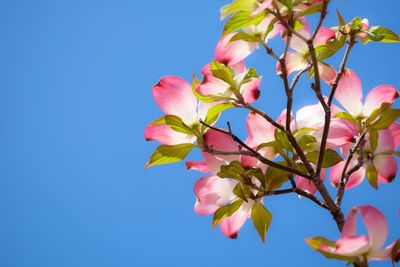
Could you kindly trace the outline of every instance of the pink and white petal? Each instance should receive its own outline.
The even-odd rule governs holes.
[[[391,259],[392,255],[392,251],[396,243],[396,241],[393,242],[393,243],[382,249],[375,250],[371,250],[368,254],[368,259],[371,260],[387,260]],[[400,249],[399,249],[397,253],[400,253]]]
[[[288,52],[286,57],[286,61],[287,75],[290,75],[292,72],[301,70],[307,67],[308,63],[304,54],[297,52]],[[281,64],[277,62],[276,69],[278,75],[282,75]]]
[[[334,82],[336,78],[337,74],[336,70],[331,66],[330,65],[326,65],[322,63],[318,63],[319,74],[320,74],[321,79],[329,85],[332,85]]]
[[[324,114],[325,116],[324,110],[319,101],[317,104],[304,106],[304,107],[299,110],[296,114],[296,120],[298,129],[299,128],[313,128],[318,129],[322,127],[324,123]]]
[[[283,126],[285,126],[286,122],[287,111],[285,108],[281,113],[276,121],[279,124]],[[291,129],[294,130],[298,128],[296,123],[294,119],[294,116],[291,112],[290,117],[291,125]]]
[[[254,202],[249,200],[249,202],[243,202],[243,203],[239,209],[231,216],[222,220],[219,224],[222,232],[226,237],[234,239],[237,238],[238,232],[243,225],[250,216],[251,210],[251,208],[254,203]]]
[[[215,77],[213,75],[210,69],[210,64],[208,64],[203,67],[201,72],[204,76],[203,81],[198,85],[197,90],[199,94],[204,95],[224,95],[229,88],[231,86],[222,80]]]
[[[195,136],[182,133],[174,131],[170,126],[166,125],[148,125],[145,130],[144,133],[146,141],[152,141],[154,140],[160,142],[161,144],[168,145],[174,145],[186,143],[194,143],[196,139],[196,137]]]
[[[353,209],[351,209],[348,213],[347,219],[346,220],[343,226],[341,233],[341,237],[343,238],[348,237],[355,236],[357,231],[357,227],[356,216],[357,210]]]
[[[332,167],[331,169],[330,176],[330,180],[332,184],[333,185],[337,188],[341,179],[342,173],[344,167],[345,161],[342,161]],[[355,172],[350,176],[345,188],[347,190],[352,188],[356,186],[362,182],[365,176],[365,170],[364,166],[359,169],[359,170]],[[356,163],[357,165],[357,160],[355,158],[349,165],[348,170],[350,170]]]
[[[394,122],[389,128],[389,129],[391,132],[394,142],[395,149],[397,149],[397,148],[400,143],[400,123]]]
[[[238,152],[239,150],[237,143],[229,136],[225,134],[212,129],[209,129],[204,136],[204,140],[209,147],[219,151],[230,152]],[[219,172],[221,165],[225,165],[231,162],[236,160],[240,160],[240,155],[213,155],[209,153],[203,151],[203,156],[208,166],[210,171],[215,174]]]
[[[380,108],[380,106],[384,103],[393,103],[394,100],[399,97],[399,94],[396,88],[390,85],[380,85],[371,90],[366,97],[365,103],[363,107],[363,113],[365,116],[369,116],[376,109]]]
[[[210,171],[206,162],[202,161],[186,161],[185,165],[187,170],[194,170],[205,173],[209,173]]]
[[[357,115],[361,113],[362,109],[362,91],[361,82],[359,78],[354,71],[350,70],[351,69],[346,69],[339,83],[335,93],[335,97],[338,102],[353,115]]]
[[[230,33],[221,39],[218,43],[216,47],[215,54],[215,59],[221,63],[228,65],[233,65],[243,60],[255,50],[258,46],[258,44],[253,42],[248,42],[241,40],[230,42],[231,38],[237,33]]]
[[[330,40],[334,38],[335,38],[336,34],[335,33],[332,29],[322,27],[318,32],[314,40],[314,45],[315,47],[319,46],[324,45]]]
[[[208,176],[200,178],[194,185],[194,190],[197,200],[194,207],[194,211],[199,214],[204,215],[208,215],[213,213],[220,207],[225,205],[235,198],[235,195],[231,192],[237,183],[229,179],[224,179],[217,176]]]
[[[318,191],[316,187],[312,181],[301,176],[297,176],[296,179],[296,186],[304,191],[305,191],[311,194],[315,194]],[[322,181],[324,181],[326,176],[326,171],[327,170],[323,169],[321,171],[321,177]],[[314,164],[313,167],[315,168]]]
[[[245,143],[251,146],[257,146],[263,143],[273,141],[274,139],[274,134],[275,130],[274,126],[267,121],[260,115],[254,112],[250,112],[247,117],[246,122],[246,129],[249,136],[248,140],[247,138],[248,143]]]
[[[359,206],[353,208],[360,212],[363,221],[366,227],[368,232],[368,236],[371,242],[371,248],[377,250],[382,248],[388,236],[388,225],[385,216],[377,209],[369,205]]]
[[[259,97],[260,96],[260,92],[259,87],[261,82],[261,78],[253,78],[252,80],[246,83],[241,86],[240,90],[245,102],[247,103],[251,103],[256,101]]]
[[[296,51],[301,53],[304,54],[308,53],[308,46],[306,42],[294,35],[293,35],[290,42],[290,47]],[[306,19],[303,17],[301,17],[300,20],[303,25],[303,27],[297,31],[300,34],[307,39],[309,39],[311,36],[310,28],[308,23]],[[285,43],[286,42],[286,38],[284,38]]]
[[[396,176],[396,175],[398,168],[396,160],[394,156],[392,155],[382,155],[382,154],[374,157],[373,161],[373,165],[374,165],[378,173],[378,182],[383,183],[388,183],[392,181]]]
[[[383,152],[391,151],[395,150],[395,141],[393,137],[392,132],[390,129],[386,129],[378,132],[378,138],[377,147],[375,153],[376,154]]]
[[[369,238],[366,236],[351,236],[349,237],[344,237],[336,241],[336,249],[335,254],[343,255],[348,256],[356,256],[361,255],[369,251],[370,242]]]
[[[211,107],[215,105],[224,102],[222,101],[211,102],[211,103],[199,101],[198,106],[198,119],[204,121],[206,118],[208,111]]]
[[[175,115],[181,118],[186,124],[190,125],[197,120],[197,114],[196,110],[197,104],[197,100],[192,91],[192,88],[190,84],[182,78],[174,76],[163,76],[159,81],[152,89],[153,96],[160,109],[167,114],[171,115]]]
[[[340,147],[348,144],[352,142],[357,135],[358,133],[358,129],[351,123],[345,120],[337,118],[335,118],[331,120],[330,128],[328,136],[328,140],[327,140],[330,147]]]

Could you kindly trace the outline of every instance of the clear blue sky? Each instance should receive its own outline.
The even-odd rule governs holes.
[[[188,79],[210,60],[223,25],[219,20],[219,8],[228,1],[205,0],[103,1],[98,0],[30,1],[0,1],[0,266],[10,267],[35,266],[133,266],[137,267],[156,266],[341,266],[345,264],[326,260],[302,241],[307,237],[321,234],[336,240],[338,234],[329,214],[305,199],[299,201],[295,195],[271,197],[264,202],[274,215],[266,245],[262,244],[249,220],[235,241],[224,238],[219,230],[211,230],[211,218],[198,216],[192,212],[194,201],[193,184],[202,174],[184,171],[183,163],[143,170],[143,165],[157,144],[144,142],[143,131],[145,124],[162,115],[151,97],[151,87],[163,74],[178,75]],[[361,76],[365,90],[383,83],[389,83],[399,87],[399,45],[371,44],[367,46],[357,45],[348,65]],[[383,210],[389,221],[390,241],[400,236],[400,222],[396,211],[400,206],[400,178],[376,192],[365,182],[347,193],[344,203],[345,212],[355,204],[372,204]],[[332,6],[329,21],[335,22],[334,7],[339,6],[346,20],[356,16],[368,17],[372,25],[385,25],[400,33],[398,12],[400,5],[397,0],[377,1],[337,1]],[[264,77],[259,105],[276,116],[283,106],[283,95],[271,60],[260,51],[247,60],[248,66],[257,66]],[[297,94],[295,108],[315,101],[306,83],[301,83]],[[239,133],[243,128],[243,121],[231,121]],[[238,112],[229,114],[244,118],[246,114]],[[390,266],[386,263],[370,266]]]

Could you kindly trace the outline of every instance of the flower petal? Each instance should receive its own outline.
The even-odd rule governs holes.
[[[247,117],[246,122],[246,129],[249,136],[245,143],[252,147],[257,146],[263,143],[269,142],[274,140],[274,134],[275,130],[274,126],[267,121],[260,115],[254,112],[250,112]]]
[[[213,76],[213,73],[212,73],[210,68],[211,64],[208,64],[203,67],[201,72],[204,76],[203,81],[198,85],[197,90],[201,95],[225,95],[230,86],[225,82],[224,81]]]
[[[354,71],[350,70],[351,69],[346,69],[339,83],[335,93],[335,97],[339,103],[353,115],[357,115],[361,113],[362,107],[362,91],[361,82],[359,78]]]
[[[238,152],[239,150],[237,143],[228,135],[217,131],[212,129],[209,129],[204,136],[204,140],[209,147],[216,150],[227,152]],[[207,152],[202,152],[203,156],[208,166],[211,173],[215,174],[219,172],[221,165],[229,164],[231,162],[236,160],[240,160],[240,155],[213,155]]]
[[[301,53],[304,54],[308,53],[308,46],[306,42],[294,35],[293,35],[290,42],[290,47],[296,51]],[[304,17],[300,17],[299,19],[303,25],[304,26],[300,29],[296,31],[308,40],[311,36],[311,33],[310,28],[308,22]],[[285,41],[286,43],[286,39],[285,37]]]
[[[301,70],[307,67],[308,63],[306,59],[305,55],[298,52],[288,52],[286,56],[286,61],[287,75],[290,75],[292,72]],[[281,65],[278,60],[276,67],[277,74],[280,75],[282,74]]]
[[[376,155],[373,160],[373,164],[375,167],[378,173],[378,181],[381,183],[387,183],[391,182],[395,178],[398,168],[396,160],[394,156],[392,155]]]
[[[340,239],[336,241],[336,246],[337,248],[335,252],[336,254],[348,256],[356,256],[361,255],[367,252],[369,248],[370,242],[367,236],[353,236],[351,237],[345,237]]]
[[[217,176],[209,176],[200,178],[195,184],[194,189],[197,199],[194,208],[195,212],[202,215],[208,215],[213,213],[219,208],[227,204],[236,197],[232,192],[232,191],[236,184],[236,182],[225,178],[223,179]]]
[[[170,115],[175,115],[181,118],[185,123],[189,125],[197,121],[197,114],[196,110],[197,104],[197,100],[194,95],[192,91],[191,85],[183,79],[179,77],[173,76],[163,76],[157,84],[153,86],[152,92],[154,98],[161,110]]]
[[[345,120],[337,118],[335,118],[331,120],[330,128],[328,136],[328,145],[331,147],[340,147],[348,144],[353,141],[354,137],[358,135],[358,129],[351,123]]]
[[[356,210],[352,209],[348,212],[348,214],[347,218],[343,226],[341,233],[341,237],[343,238],[348,237],[355,236],[357,231],[356,214],[357,213]]]
[[[146,140],[149,141],[155,140],[160,142],[161,144],[168,145],[174,145],[186,143],[194,143],[196,139],[195,136],[182,133],[174,131],[170,126],[166,125],[148,125],[145,130],[144,133]]]
[[[259,98],[260,94],[260,92],[259,87],[261,82],[261,78],[253,78],[252,80],[244,84],[240,87],[240,90],[244,100],[246,103],[250,103],[254,102]]]
[[[397,149],[397,148],[400,143],[400,123],[394,122],[389,128],[389,129],[391,132],[394,142],[394,148]]]
[[[388,225],[385,216],[377,209],[369,205],[363,206],[358,206],[354,208],[356,210],[360,213],[363,221],[367,229],[369,238],[372,244],[371,247],[374,249],[378,249],[382,248],[388,236]]]
[[[222,38],[218,43],[216,47],[215,54],[215,59],[221,63],[228,65],[233,65],[243,60],[255,50],[258,46],[258,44],[253,42],[248,42],[241,40],[230,42],[231,38],[237,33],[230,33]]]
[[[394,100],[399,97],[399,94],[396,88],[390,85],[381,85],[377,87],[376,87],[370,91],[366,97],[365,103],[363,107],[363,113],[365,116],[369,116],[374,110],[379,108],[383,103],[393,103]]]
[[[252,205],[254,204],[254,201],[249,200],[248,202],[243,202],[243,203],[239,209],[231,216],[222,220],[219,224],[221,230],[226,237],[234,239],[237,238],[238,232],[243,225],[250,216],[251,212]]]
[[[186,161],[185,165],[187,170],[194,170],[199,171],[205,173],[209,173],[210,171],[206,162],[202,161]]]
[[[321,79],[329,85],[332,85],[334,82],[336,78],[337,74],[336,70],[331,66],[330,65],[326,65],[322,63],[318,63],[318,68]]]
[[[342,172],[344,167],[345,161],[342,161],[332,167],[330,174],[330,180],[333,185],[337,188],[341,179]],[[365,176],[365,169],[366,168],[362,167],[357,171],[355,172],[349,177],[349,181],[346,185],[346,190],[352,188],[356,186],[362,182]],[[353,159],[349,165],[348,169],[346,170],[349,170],[354,166],[357,164],[357,160]]]
[[[315,47],[319,46],[324,45],[330,40],[334,38],[335,38],[336,34],[335,33],[332,29],[322,27],[320,29],[315,37],[314,41],[314,45]]]

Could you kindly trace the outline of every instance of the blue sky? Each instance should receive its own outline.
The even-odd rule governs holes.
[[[0,213],[0,266],[8,266],[205,266],[242,266],[246,265],[279,266],[343,266],[336,261],[327,261],[303,242],[304,238],[321,234],[336,240],[338,234],[329,214],[305,199],[299,200],[295,195],[272,197],[265,201],[274,218],[264,246],[249,221],[240,232],[239,239],[234,241],[224,238],[220,231],[211,229],[211,218],[198,216],[192,212],[194,201],[193,184],[202,174],[185,171],[182,163],[142,170],[145,163],[157,144],[144,142],[143,131],[146,124],[162,115],[151,96],[151,86],[163,75],[177,75],[188,79],[211,59],[223,25],[219,20],[219,7],[228,2],[219,0],[123,1],[80,0],[58,1],[0,1]],[[366,47],[359,44],[350,58],[349,66],[357,71],[362,80],[365,91],[385,82],[399,87],[399,45],[370,44]],[[400,236],[400,226],[398,214],[400,181],[398,177],[392,184],[384,186],[376,192],[366,183],[346,193],[344,208],[346,212],[355,204],[373,204],[384,212],[389,222],[391,241]],[[336,24],[334,10],[338,7],[347,20],[357,16],[369,18],[371,25],[384,25],[400,33],[397,11],[400,7],[397,0],[377,1],[338,1],[332,5],[328,21]],[[257,105],[277,117],[283,107],[283,93],[271,59],[259,51],[247,60],[248,66],[256,66],[263,77],[262,96]],[[295,109],[316,102],[306,83],[302,81],[295,96]],[[231,112],[222,117],[222,122],[234,118],[246,118],[244,112]],[[231,120],[238,133],[243,134],[243,120]],[[370,266],[390,266],[387,262]],[[339,59],[333,59],[330,63],[337,64]],[[277,39],[272,46],[280,44]],[[190,158],[196,158],[196,152]]]

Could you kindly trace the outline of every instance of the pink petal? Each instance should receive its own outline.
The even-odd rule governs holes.
[[[224,95],[229,87],[231,86],[222,80],[215,77],[213,75],[210,68],[210,64],[208,64],[203,67],[201,72],[204,76],[203,81],[198,85],[197,90],[201,95]]]
[[[353,236],[351,237],[344,237],[336,241],[336,245],[337,249],[334,253],[336,254],[348,256],[356,256],[361,255],[367,252],[369,248],[370,242],[367,236]]]
[[[196,110],[197,104],[197,100],[194,95],[190,84],[181,78],[174,76],[163,76],[160,80],[156,85],[154,85],[152,90],[154,98],[161,110],[170,115],[175,115],[181,118],[185,123],[189,125],[197,121],[197,114]]]
[[[316,187],[313,182],[308,179],[305,178],[300,176],[297,176],[296,179],[296,186],[304,191],[305,191],[311,194],[315,194],[318,191]],[[323,169],[321,171],[321,177],[322,181],[324,181],[326,176],[326,171],[327,170]],[[313,167],[315,167],[314,165]]]
[[[308,52],[308,46],[304,41],[297,37],[298,36],[293,35],[291,39],[290,46],[290,47],[296,51],[301,53],[302,54],[307,54]],[[306,19],[303,17],[301,17],[300,20],[302,22],[303,26],[300,30],[296,31],[300,34],[307,39],[309,39],[311,36],[310,28],[308,23]],[[285,41],[286,43],[286,39],[285,37]]]
[[[389,128],[389,129],[391,132],[394,142],[394,148],[397,149],[397,148],[400,143],[400,123],[394,122]]]
[[[368,254],[368,259],[371,260],[386,260],[391,259],[392,253],[393,248],[396,242],[396,241],[394,242],[383,249],[375,250],[371,250]],[[400,250],[397,252],[400,253]]]
[[[335,38],[336,34],[335,33],[332,29],[328,28],[320,28],[314,40],[314,46],[316,47],[321,45],[325,45],[330,40],[334,38]]]
[[[332,147],[340,147],[350,143],[354,140],[354,137],[358,135],[358,129],[351,123],[345,120],[337,118],[335,118],[331,120],[331,122],[330,127],[328,135],[328,144]]]
[[[377,154],[383,152],[391,151],[395,150],[395,141],[393,137],[392,132],[390,129],[386,129],[378,132],[378,145],[376,149],[375,154]]]
[[[194,143],[196,139],[196,137],[195,136],[182,133],[174,131],[170,126],[166,125],[148,125],[145,130],[144,133],[146,140],[146,141],[150,141],[154,140],[158,141],[162,144],[167,145],[174,145],[186,143]]]
[[[230,152],[238,152],[239,150],[238,145],[231,137],[226,134],[217,131],[210,128],[204,136],[204,139],[207,145],[212,148],[219,151]],[[220,171],[220,166],[228,164],[233,161],[240,160],[240,155],[213,155],[206,152],[202,152],[203,156],[208,166],[210,171],[215,174]]]
[[[269,142],[274,140],[274,134],[275,130],[274,126],[265,120],[262,116],[257,114],[253,112],[250,112],[247,117],[246,122],[246,129],[249,136],[250,137],[246,140],[246,144],[253,147],[253,146],[257,146],[263,143]]]
[[[372,244],[372,249],[378,249],[382,248],[388,236],[388,225],[385,216],[377,209],[369,205],[363,206],[358,206],[353,209],[357,210],[360,213],[363,221],[367,229],[369,238]]]
[[[319,72],[321,79],[329,85],[332,85],[336,79],[337,73],[336,71],[332,66],[323,64],[324,63],[319,63],[318,66]]]
[[[343,238],[348,237],[355,236],[357,231],[356,215],[356,211],[355,209],[351,209],[348,213],[348,214],[347,218],[343,226],[341,233],[341,237]]]
[[[217,176],[207,176],[199,179],[195,184],[194,189],[197,199],[194,209],[195,212],[202,215],[208,215],[213,213],[219,208],[227,204],[236,197],[232,192],[233,189],[236,184],[237,183],[229,179],[221,178]]]
[[[237,33],[230,33],[221,39],[218,43],[216,47],[215,54],[215,59],[221,63],[228,65],[233,65],[243,60],[249,55],[258,47],[257,43],[242,41],[244,40],[239,40],[231,42],[228,41]]]
[[[375,167],[378,173],[378,181],[381,183],[387,183],[391,182],[395,178],[397,171],[398,168],[396,160],[394,156],[392,155],[376,155],[373,160],[373,164]]]
[[[187,170],[194,170],[199,171],[205,173],[209,173],[210,171],[206,162],[202,161],[186,161],[185,165]]]
[[[362,93],[361,82],[359,78],[354,71],[350,70],[351,69],[346,69],[339,83],[335,93],[335,97],[339,103],[353,115],[357,115],[361,113],[362,107]]]
[[[297,52],[288,52],[286,56],[286,61],[287,75],[290,75],[292,72],[301,70],[307,67],[308,65],[305,54],[304,54]],[[276,69],[278,75],[282,74],[281,66],[279,62],[277,62]]]
[[[319,129],[323,127],[325,113],[323,108],[319,101],[317,104],[304,106],[304,107],[299,110],[296,114],[296,119],[298,129],[299,128],[312,128]]]
[[[344,167],[345,161],[342,161],[332,167],[331,169],[330,176],[330,180],[333,185],[337,188],[341,179],[342,172]],[[366,168],[362,167],[357,171],[355,172],[349,177],[349,181],[346,185],[346,190],[350,189],[356,186],[362,182],[365,176],[365,169]],[[351,169],[355,164],[357,164],[358,159],[353,159],[348,168],[347,167],[347,171]]]
[[[231,216],[222,220],[219,224],[221,230],[226,237],[234,239],[237,238],[238,232],[243,225],[250,216],[251,210],[252,204],[253,206],[253,201],[248,201],[250,202],[243,202],[242,206]]]
[[[366,97],[365,103],[363,109],[363,113],[365,116],[369,116],[374,110],[379,108],[383,103],[393,103],[394,100],[399,97],[399,94],[396,88],[390,85],[381,85],[377,87],[376,87],[370,91]]]
[[[261,78],[253,78],[252,80],[242,85],[240,89],[245,102],[247,103],[251,103],[256,101],[259,97],[260,96],[260,92],[259,87],[261,82]]]

